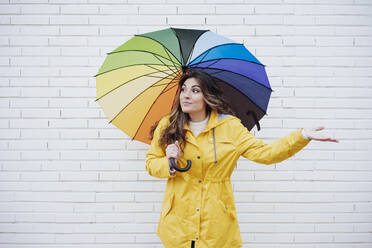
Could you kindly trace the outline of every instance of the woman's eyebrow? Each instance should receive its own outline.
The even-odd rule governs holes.
[[[200,88],[200,85],[194,84],[196,85],[192,85],[191,88],[198,87]],[[182,84],[182,87],[186,87],[186,88],[188,87],[184,84],[183,86]]]

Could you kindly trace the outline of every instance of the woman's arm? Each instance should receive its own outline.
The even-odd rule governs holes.
[[[236,130],[235,134],[236,146],[239,154],[248,159],[254,161],[258,163],[267,164],[267,165],[280,162],[292,156],[306,146],[311,140],[305,138],[302,134],[302,128],[292,132],[285,136],[275,141],[268,143],[266,143],[261,140],[257,138],[242,125],[238,119],[234,123],[234,130]]]
[[[164,151],[158,144],[162,130],[165,128],[166,123],[164,117],[159,123],[157,127],[154,132],[153,138],[149,149],[146,155],[146,169],[150,175],[155,177],[162,178],[169,178],[174,177],[177,175],[175,173],[171,173],[171,171],[169,165],[169,161]]]

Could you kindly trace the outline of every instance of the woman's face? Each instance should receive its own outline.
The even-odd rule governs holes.
[[[205,116],[206,108],[206,103],[199,83],[196,78],[188,78],[181,87],[180,96],[180,104],[183,112],[195,117],[201,115]]]

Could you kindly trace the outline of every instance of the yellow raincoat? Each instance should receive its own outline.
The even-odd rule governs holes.
[[[242,246],[242,242],[237,217],[230,177],[240,156],[259,163],[267,164],[278,163],[290,157],[299,151],[310,142],[301,135],[302,128],[292,132],[282,138],[268,144],[257,138],[242,125],[240,120],[234,116],[217,114],[216,110],[212,111],[206,128],[196,138],[186,124],[186,143],[185,147],[178,160],[178,166],[185,166],[187,160],[191,160],[192,164],[191,169],[186,172],[177,172],[172,177],[169,171],[168,162],[164,150],[158,146],[158,141],[163,130],[169,123],[169,116],[162,118],[156,130],[150,147],[146,155],[146,169],[151,176],[162,178],[168,178],[164,196],[163,203],[157,230],[157,234],[166,248],[191,248],[191,240],[195,240],[195,248],[236,248]]]

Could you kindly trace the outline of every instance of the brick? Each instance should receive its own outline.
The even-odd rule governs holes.
[[[100,117],[100,110],[96,109],[91,109],[77,108],[75,109],[62,109],[61,112],[61,116],[59,117],[66,118],[96,118]]]
[[[97,193],[96,196],[96,201],[99,202],[133,202],[135,198],[135,197],[134,193],[124,193],[122,192],[118,193],[113,193],[105,192],[103,193]],[[102,216],[101,221],[102,222],[103,220],[116,222],[118,222],[112,219],[113,215],[108,214],[108,218],[102,218],[105,216]],[[128,218],[129,216],[125,214],[126,215],[121,215],[127,217],[127,221],[123,219],[124,222],[128,222]],[[134,217],[130,218],[133,219],[133,218]]]
[[[310,234],[295,234],[294,237],[294,243],[299,243],[310,242],[315,239],[319,242],[326,243],[331,243],[334,241],[333,236],[333,234],[326,234],[316,233],[312,233]]]
[[[99,7],[99,13],[104,14],[112,14],[116,15],[117,14],[121,15],[128,14],[138,14],[138,6],[134,5],[102,5],[102,3]],[[70,7],[73,9],[74,7],[75,6]]]
[[[215,6],[216,10],[216,14],[243,14],[245,15],[250,14],[254,14],[254,6],[252,5],[241,5],[236,4],[232,5],[217,5]]]
[[[89,22],[89,17],[87,16],[81,15],[50,15],[50,23],[51,25],[60,24],[72,24],[77,25],[88,24]]]
[[[57,26],[52,26],[40,25],[30,26],[26,25],[24,26],[20,26],[19,31],[17,34],[28,35],[59,35],[59,27]],[[49,50],[54,49],[55,51],[55,48],[51,48],[43,47],[43,49]]]
[[[10,128],[48,128],[48,120],[36,119],[21,119],[17,120],[10,120]]]
[[[70,141],[69,140],[63,141],[58,141],[52,140],[47,142],[48,146],[48,149],[53,150],[82,150],[86,149],[86,142],[84,141],[78,141],[74,140]]]
[[[284,17],[283,15],[283,19],[282,23],[286,25],[296,25],[300,26],[301,25],[315,25],[316,20],[315,17],[311,16],[305,16],[289,15],[285,15]]]
[[[7,5],[2,5],[2,8],[0,10],[0,14],[20,14],[21,10],[21,6],[19,5],[13,5],[5,4]]]
[[[334,5],[328,5],[330,6],[324,5],[317,5],[313,4],[307,5],[309,4],[297,5],[297,3],[294,7],[294,14],[299,16],[306,15],[320,16],[321,15],[333,15],[336,6]],[[350,8],[350,6],[346,6],[349,8]]]
[[[16,98],[10,100],[10,107],[13,108],[44,108],[48,107],[48,99],[38,98],[31,98],[27,99],[23,98]]]
[[[55,139],[59,138],[59,134],[58,130],[44,129],[22,129],[21,132],[21,138],[24,139]]]
[[[244,23],[248,25],[257,24],[261,25],[270,24],[283,24],[283,16],[279,15],[245,15],[244,18]]]
[[[205,20],[207,18],[202,15],[194,15],[190,16],[184,15],[173,15],[171,16],[167,16],[167,24],[171,25],[182,24],[188,25],[197,24],[204,24],[206,23]],[[208,24],[210,24],[209,22]]]
[[[330,47],[340,46],[345,47],[349,46],[353,46],[353,38],[351,37],[319,37],[315,39],[316,41],[316,45],[319,46],[332,46]]]
[[[60,179],[63,181],[97,181],[99,178],[99,172],[87,172],[83,173],[77,172],[64,172],[60,173]]]
[[[20,160],[21,158],[21,152],[19,151],[0,151],[0,156],[2,159],[3,160]]]
[[[12,35],[19,34],[20,30],[20,28],[18,27],[14,27],[14,25],[2,25],[2,28],[0,30],[0,34],[3,35]],[[6,48],[7,50],[11,49],[13,49],[8,47]],[[5,50],[4,48],[3,50]],[[13,50],[15,50],[14,48]],[[2,52],[1,54],[3,54]]]
[[[49,121],[49,126],[52,128],[87,128],[87,121],[84,119],[78,120],[80,119],[52,119],[50,120]]]
[[[3,97],[13,97],[20,96],[21,94],[21,88],[15,87],[0,87],[0,96]]]
[[[13,57],[15,58],[10,58],[10,65],[13,66],[23,66],[34,65],[47,66],[48,64],[48,58],[42,57],[32,57],[34,58],[26,57]],[[24,42],[24,41],[25,40],[21,41]]]
[[[125,18],[125,24],[136,25],[157,25],[166,24],[166,18],[165,16],[149,15],[143,16],[145,15],[126,15]]]
[[[316,24],[323,25],[350,25],[351,23],[354,25],[364,25],[367,23],[371,23],[372,17],[370,16],[350,16],[346,15],[342,16],[338,15],[339,16],[317,16],[315,20],[316,20]]]
[[[21,5],[21,13],[24,14],[58,14],[59,12],[59,6],[54,5],[42,4],[28,4],[26,5]]]
[[[12,15],[10,19],[10,23],[13,24],[49,24],[49,16],[39,15]]]
[[[211,14],[218,13],[215,11],[215,7],[217,10],[217,6],[201,4],[200,5],[188,4],[186,5],[177,5],[177,14],[182,14],[180,15],[189,14],[195,15],[198,14]],[[222,13],[225,14],[229,14],[226,12]],[[223,7],[222,5],[221,7]]]
[[[271,5],[273,6],[268,5],[268,6],[263,5],[261,6],[255,6],[255,8],[254,9],[256,14],[294,14],[294,7],[289,5]]]
[[[206,24],[219,24],[223,25],[230,24],[243,24],[244,22],[244,16],[235,14],[236,15],[211,15],[206,17]]]
[[[73,35],[71,36],[78,35],[84,35],[88,36],[97,35],[99,34],[99,28],[94,26],[86,26],[83,28],[76,25],[74,26],[64,26],[60,27],[60,35],[64,36],[68,36]]]
[[[177,6],[173,5],[141,5],[138,7],[138,11],[139,15],[145,15],[149,14],[152,15],[156,13],[157,15],[164,14],[176,14],[177,12]]]
[[[61,97],[95,97],[96,95],[96,89],[94,88],[83,88],[73,87],[69,88],[65,87],[60,89],[61,95]]]
[[[61,14],[75,14],[79,15],[86,14],[98,14],[99,9],[102,9],[103,7],[104,6],[94,5],[80,5],[77,9],[76,5],[69,5],[65,4],[67,5],[62,5],[60,6],[60,10]]]

